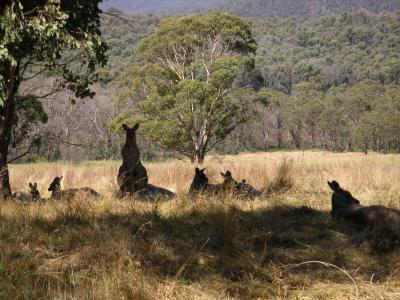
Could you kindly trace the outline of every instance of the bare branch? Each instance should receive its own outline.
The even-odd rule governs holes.
[[[36,136],[30,143],[30,144],[27,150],[21,154],[7,161],[8,165],[9,164],[21,158],[22,158],[30,153],[33,147],[39,141],[41,137]]]
[[[113,17],[122,21],[127,24],[132,25],[136,24],[135,20],[134,20],[130,18],[126,15],[122,13],[114,13],[103,11],[101,11],[101,15],[102,14]]]

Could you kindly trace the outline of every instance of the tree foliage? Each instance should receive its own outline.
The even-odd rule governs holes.
[[[400,87],[392,85],[383,86],[375,82],[365,81],[348,88],[341,88],[333,87],[326,92],[319,91],[309,84],[301,84],[302,91],[298,91],[300,86],[296,86],[295,91],[288,105],[284,108],[285,114],[285,124],[294,141],[298,141],[297,147],[305,147],[322,148],[335,151],[346,151],[362,150],[366,152],[370,149],[377,151],[390,150],[390,149],[398,151],[400,147],[399,115]]]
[[[247,117],[245,103],[235,101],[235,81],[241,74],[254,68],[254,61],[249,54],[254,53],[257,47],[253,39],[248,24],[239,18],[226,14],[213,13],[206,15],[164,19],[153,33],[141,41],[137,49],[137,54],[145,60],[145,65],[128,68],[121,82],[122,90],[119,105],[131,104],[137,114],[129,114],[125,112],[117,118],[115,124],[119,124],[127,118],[140,117],[144,119],[144,133],[147,138],[170,150],[175,150],[195,161],[202,162],[207,151],[226,138],[237,126],[245,121]]]
[[[383,84],[399,84],[400,76],[399,54],[400,44],[399,34],[400,26],[400,14],[390,14],[372,15],[365,12],[358,12],[353,14],[345,13],[341,15],[305,21],[290,18],[286,20],[274,19],[264,19],[252,21],[252,27],[254,36],[259,45],[257,53],[257,65],[268,86],[282,91],[291,94],[295,85],[304,81],[308,81],[315,76],[320,78],[320,89],[326,91],[332,86],[351,85],[367,80],[373,80]]]
[[[5,198],[10,195],[11,190],[9,185],[7,164],[9,147],[13,134],[13,128],[23,129],[22,133],[28,130],[27,124],[34,124],[34,120],[45,121],[44,113],[36,100],[43,98],[63,88],[67,88],[81,98],[94,95],[89,88],[90,84],[98,78],[95,72],[96,66],[104,64],[106,60],[105,53],[106,47],[101,38],[99,1],[63,0],[10,0],[2,3],[0,19],[0,171],[1,175],[0,190]],[[50,71],[53,76],[59,76],[59,80],[55,80],[52,88],[46,90],[40,89],[33,90],[29,89],[21,90],[23,83],[30,80],[40,79],[43,74]],[[28,122],[21,124],[24,116]]]

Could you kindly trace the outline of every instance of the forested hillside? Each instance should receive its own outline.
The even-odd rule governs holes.
[[[170,15],[190,13],[204,12],[212,10],[224,11],[246,17],[271,17],[286,18],[292,16],[299,18],[308,18],[339,14],[345,11],[350,11],[365,10],[376,13],[383,11],[392,11],[400,9],[400,2],[397,0],[348,0],[344,1],[340,0],[272,0],[205,0],[201,1],[185,0],[109,0],[104,2],[103,9],[114,7],[125,12],[138,13],[153,13],[163,15]]]
[[[251,21],[252,32],[258,44],[258,50],[256,54],[256,69],[252,76],[242,78],[238,84],[243,86],[249,84],[258,88],[263,86],[272,90],[264,91],[269,105],[257,104],[249,108],[256,117],[238,129],[218,150],[222,151],[257,149],[266,149],[272,147],[321,147],[335,150],[374,149],[398,147],[397,138],[385,131],[396,132],[396,124],[377,125],[382,118],[396,122],[386,111],[395,109],[396,103],[388,100],[400,90],[392,89],[379,89],[380,85],[400,85],[400,13],[374,15],[363,12],[352,13],[344,13],[340,15],[304,21],[291,18],[286,20],[269,18]],[[122,31],[119,46],[127,45],[132,54],[127,56],[126,65],[130,64],[133,57],[132,43],[123,40],[147,33],[146,28],[143,24],[147,18],[140,17],[134,22],[140,24],[134,32],[126,25],[114,23],[105,23],[104,30],[107,37],[115,36],[118,29]],[[342,113],[343,120],[330,119],[336,115],[331,112],[334,106]],[[380,135],[386,135],[388,140],[379,142],[373,139]],[[110,60],[120,59],[125,50],[120,48],[118,57],[111,56]],[[358,115],[355,121],[349,123],[346,117],[354,114]],[[160,20],[152,17],[148,21],[155,25]],[[328,127],[332,122],[337,124],[334,132]],[[120,61],[117,69],[122,71],[124,62]],[[122,72],[122,78],[116,76],[114,80],[125,79]],[[390,102],[380,105],[384,98]],[[371,112],[372,108],[380,110]]]
[[[258,48],[255,58],[256,66],[252,76],[242,78],[237,84],[244,86],[251,85],[257,88],[267,88],[260,91],[264,100],[248,107],[254,116],[248,123],[238,128],[216,150],[220,152],[233,152],[247,150],[264,150],[272,148],[324,148],[334,150],[400,150],[399,124],[400,44],[400,13],[382,13],[377,15],[361,12],[320,18],[306,21],[293,18],[286,20],[270,18],[250,20],[251,26]],[[124,70],[129,66],[141,63],[135,55],[135,49],[139,41],[150,33],[162,20],[154,15],[130,16],[126,19],[104,16],[102,22],[103,37],[109,45],[109,64],[101,70],[102,84],[96,87],[95,99],[69,109],[67,113],[60,114],[60,107],[69,107],[70,95],[59,94],[60,104],[56,106],[44,103],[49,116],[49,123],[40,130],[68,143],[82,144],[86,147],[72,147],[68,144],[43,140],[37,155],[50,159],[65,158],[99,158],[119,157],[119,140],[117,134],[107,126],[121,112],[113,105],[122,91],[119,86],[126,75]],[[82,116],[87,115],[88,109],[93,113],[89,123]],[[144,155],[150,159],[155,154],[144,149]],[[74,134],[77,127],[81,135]]]
[[[314,20],[304,21],[293,18],[286,20],[270,18],[251,21],[253,34],[259,46],[256,57],[258,71],[264,79],[264,85],[281,91],[290,95],[294,84],[305,81],[312,77],[318,77],[321,81],[320,89],[325,90],[332,86],[351,85],[364,80],[373,80],[385,84],[400,84],[400,13],[383,13],[378,15],[360,12],[352,14],[345,13],[338,16],[326,17]],[[123,70],[123,66],[133,63],[135,59],[134,52],[135,46],[140,39],[150,33],[159,22],[160,18],[153,16],[136,16],[130,18],[128,22],[110,17],[103,18],[103,35],[110,47],[110,56],[105,76],[109,81]]]
[[[265,85],[281,90],[286,93],[291,93],[293,84],[305,81],[312,77],[318,76],[321,80],[321,89],[326,90],[330,87],[344,84],[351,85],[361,81],[369,79],[377,81],[383,84],[400,84],[400,14],[381,14],[377,16],[361,12],[351,14],[345,13],[339,16],[327,17],[315,20],[305,21],[300,21],[293,18],[287,20],[275,19],[263,19],[252,22],[253,32],[259,44],[259,49],[257,57],[258,65],[265,80]]]

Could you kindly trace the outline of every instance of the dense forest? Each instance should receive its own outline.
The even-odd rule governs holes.
[[[253,117],[245,124],[239,127],[222,143],[217,146],[216,151],[226,153],[248,150],[266,150],[274,148],[320,148],[338,151],[400,151],[399,113],[400,109],[400,13],[382,13],[378,15],[362,12],[356,12],[308,20],[267,18],[250,20],[251,29],[259,47],[255,56],[256,66],[252,73],[241,78],[234,84],[254,87],[263,100],[250,104],[248,108]],[[102,22],[103,37],[109,46],[109,64],[100,70],[102,81],[95,88],[97,94],[94,100],[88,100],[83,104],[70,107],[70,96],[63,94],[58,95],[61,104],[51,106],[51,101],[43,102],[49,117],[48,123],[41,126],[39,131],[51,136],[52,140],[44,139],[31,159],[42,156],[48,159],[62,159],[84,158],[99,159],[119,157],[119,140],[117,133],[109,126],[120,111],[114,104],[121,92],[120,83],[126,77],[125,68],[142,62],[135,55],[136,44],[144,37],[151,33],[162,19],[153,15],[132,16],[120,17],[104,16]],[[145,158],[154,158],[154,151],[144,150]],[[88,108],[92,112],[90,120],[81,117],[87,114]],[[60,113],[62,106],[69,107],[66,113]],[[238,101],[247,95],[237,95]],[[67,142],[54,144],[54,140]],[[75,144],[84,146],[70,146]]]
[[[278,0],[208,0],[199,1],[189,0],[109,0],[102,3],[104,10],[113,7],[128,13],[144,14],[153,13],[160,15],[172,15],[192,13],[203,13],[212,10],[222,11],[249,18],[263,18],[268,17],[287,18],[292,16],[303,19],[311,18],[312,17],[317,18],[323,16],[336,15],[346,11],[356,11],[363,10],[375,13],[386,11],[392,11],[400,9],[400,2],[396,0],[344,0]]]
[[[353,14],[344,13],[336,17],[326,17],[316,20],[302,22],[293,18],[285,20],[273,19],[266,19],[253,21],[253,32],[259,44],[259,50],[257,60],[262,74],[266,81],[266,85],[281,90],[286,93],[291,94],[293,84],[307,80],[315,75],[321,78],[321,89],[326,90],[330,87],[344,84],[351,85],[364,80],[370,79],[385,84],[393,83],[398,85],[400,79],[398,74],[400,37],[399,14],[383,14],[376,16],[360,12]]]

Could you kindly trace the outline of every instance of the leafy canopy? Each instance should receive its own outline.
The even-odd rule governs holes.
[[[84,97],[92,95],[88,87],[96,78],[95,69],[96,65],[104,65],[106,61],[105,53],[106,46],[101,39],[99,0],[90,1],[74,0],[10,0],[1,5],[0,26],[0,77],[0,106],[4,103],[7,92],[6,85],[10,79],[16,80],[17,85],[24,81],[26,73],[31,73],[27,77],[50,70],[62,75],[64,86],[75,92],[77,97]]]
[[[226,14],[212,13],[201,16],[189,16],[165,19],[153,33],[141,41],[137,49],[137,54],[144,60],[145,65],[129,67],[123,77],[119,102],[124,111],[114,122],[115,127],[131,118],[144,118],[144,134],[151,140],[168,149],[177,151],[195,160],[202,160],[206,152],[229,135],[231,131],[248,118],[245,103],[235,100],[235,90],[241,88],[235,85],[235,80],[245,72],[254,69],[254,59],[249,55],[256,51],[257,46],[252,37],[249,25],[240,18]]]

